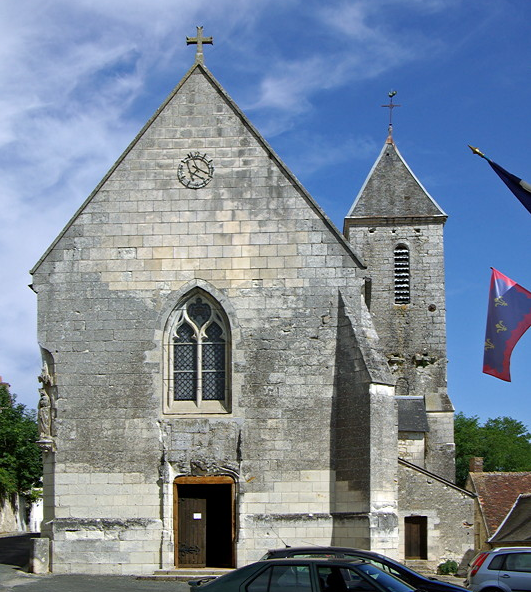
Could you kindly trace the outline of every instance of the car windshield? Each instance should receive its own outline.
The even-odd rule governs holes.
[[[372,578],[384,587],[391,592],[410,592],[414,590],[414,588],[403,581],[395,577],[388,573],[385,573],[371,564],[367,563],[358,565],[357,564],[356,568]]]

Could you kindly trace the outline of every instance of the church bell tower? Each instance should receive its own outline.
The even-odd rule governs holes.
[[[395,145],[390,121],[389,134],[383,148],[344,221],[344,235],[364,259],[367,269],[365,298],[395,381],[395,393],[398,411],[399,457],[452,481],[455,475],[453,429],[453,408],[447,393],[446,370],[446,334],[443,229],[447,216],[414,175]],[[390,114],[393,107],[391,94]]]

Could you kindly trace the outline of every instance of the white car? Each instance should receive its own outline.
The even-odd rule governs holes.
[[[465,586],[473,592],[518,592],[531,591],[531,547],[506,547],[480,552],[469,565],[465,582]]]

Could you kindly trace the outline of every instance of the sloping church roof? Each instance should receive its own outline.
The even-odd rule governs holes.
[[[531,542],[531,492],[526,494],[521,494],[517,499],[514,505],[494,535],[488,540],[491,542],[508,544],[516,543]]]
[[[348,213],[346,218],[436,218],[444,222],[447,216],[418,180],[403,158],[393,141],[389,137],[385,144]]]
[[[466,489],[464,489],[456,485],[455,483],[436,474],[411,462],[399,457],[398,460],[398,464],[405,468],[406,470],[410,470],[426,476],[446,486],[451,489],[458,491],[468,497],[476,497],[476,494]]]
[[[430,432],[426,411],[425,403],[423,397],[397,397],[398,419],[398,427],[399,431],[412,432]]]
[[[115,172],[130,153],[143,138],[157,120],[163,115],[166,108],[194,75],[198,74],[204,77],[214,90],[221,97],[240,120],[243,125],[268,154],[271,160],[279,167],[290,182],[298,191],[306,203],[321,220],[335,238],[342,246],[358,267],[366,268],[361,258],[321,208],[260,134],[203,63],[198,59],[154,114],[148,121],[85,201],[80,207],[36,264],[30,271],[31,274],[35,273],[41,264],[72,225]]]

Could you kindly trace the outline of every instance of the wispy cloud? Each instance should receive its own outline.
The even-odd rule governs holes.
[[[310,52],[304,55],[284,55],[263,62],[264,74],[260,83],[258,95],[247,101],[246,110],[270,113],[270,121],[264,124],[269,134],[276,135],[289,127],[289,118],[297,116],[312,109],[312,100],[316,94],[327,90],[338,89],[354,82],[359,83],[415,61],[424,59],[436,52],[443,50],[444,44],[424,34],[412,25],[410,30],[402,18],[398,23],[388,18],[385,7],[400,5],[403,10],[406,5],[417,14],[434,13],[448,6],[448,2],[433,0],[425,3],[415,0],[369,0],[350,1],[342,0],[329,3],[313,3],[311,17],[314,30],[319,32],[320,43],[309,44]]]
[[[323,170],[331,165],[336,166],[340,163],[370,158],[376,154],[381,147],[375,142],[373,138],[356,136],[346,133],[340,136],[332,134],[326,135],[303,132],[297,135],[297,149],[290,159],[290,166],[298,176],[309,178],[319,175]]]
[[[207,49],[207,64],[221,81],[230,80],[227,88],[266,136],[272,137],[304,122],[322,93],[357,84],[441,51],[446,41],[428,37],[411,19],[437,16],[462,0],[223,0],[22,0],[0,2],[0,197],[4,223],[0,239],[0,255],[4,290],[0,295],[0,373],[27,401],[36,396],[39,357],[35,333],[35,297],[27,287],[31,279],[27,272],[110,167],[193,60],[193,48],[186,48],[185,36],[195,34],[195,25],[205,25],[205,35],[214,35],[214,46]],[[291,163],[300,175],[323,168],[329,159],[354,158],[374,149],[369,138],[358,137],[326,139],[315,133],[304,136],[304,145]]]

